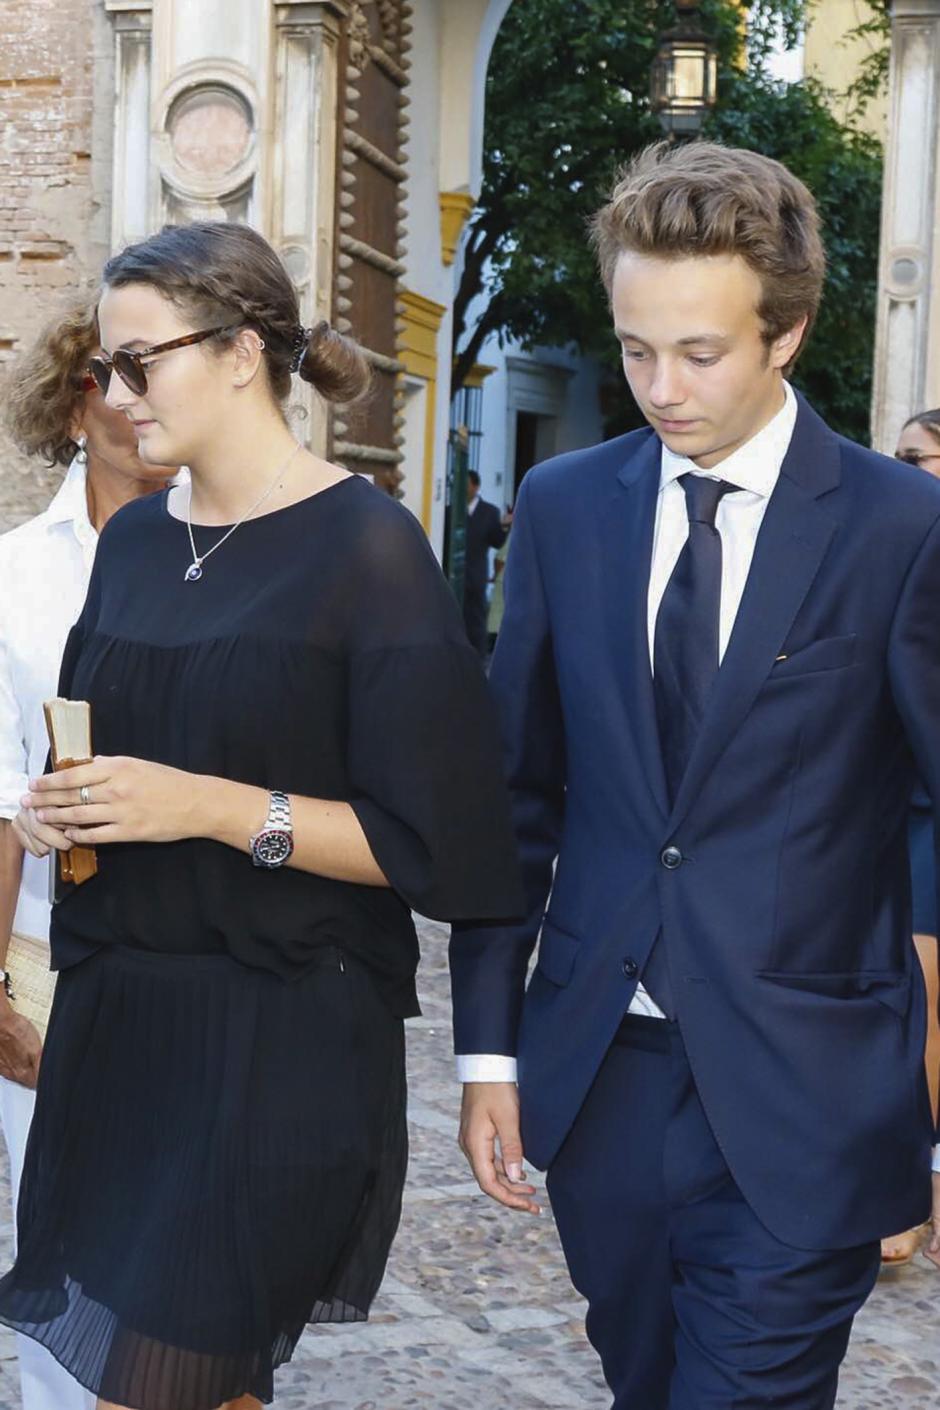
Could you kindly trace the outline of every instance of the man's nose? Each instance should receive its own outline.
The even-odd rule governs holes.
[[[672,361],[664,359],[659,361],[649,389],[650,403],[661,409],[679,404],[685,399],[679,370]]]

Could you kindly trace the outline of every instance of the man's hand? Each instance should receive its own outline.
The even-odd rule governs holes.
[[[42,1048],[42,1042],[36,1029],[25,1017],[16,1013],[5,993],[0,990],[0,1076],[31,1089],[36,1088]]]
[[[534,1214],[540,1214],[540,1207],[530,1198],[535,1192],[535,1187],[524,1183],[523,1156],[519,1119],[519,1100],[516,1084],[505,1082],[464,1083],[458,1144],[469,1162],[481,1190],[495,1200],[509,1208]]]
[[[932,1177],[933,1193],[932,1225],[930,1237],[923,1251],[927,1258],[940,1268],[940,1173],[935,1172]]]

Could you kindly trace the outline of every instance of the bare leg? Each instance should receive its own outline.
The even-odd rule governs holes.
[[[940,1022],[938,1018],[938,991],[940,984],[938,973],[938,941],[932,936],[914,935],[914,943],[924,972],[927,994],[927,1033],[925,1059],[932,1109],[936,1115],[940,1080]],[[908,1262],[918,1250],[923,1239],[926,1226],[882,1240],[882,1258],[884,1263],[896,1265]]]

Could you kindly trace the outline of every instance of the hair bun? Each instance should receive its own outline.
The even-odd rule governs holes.
[[[298,327],[293,340],[291,370],[313,386],[328,401],[346,403],[354,401],[365,393],[371,383],[371,368],[362,350],[352,341],[336,331],[325,319],[311,329]]]

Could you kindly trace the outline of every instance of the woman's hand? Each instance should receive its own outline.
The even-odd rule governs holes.
[[[11,822],[13,833],[22,848],[30,855],[36,858],[44,858],[53,850],[69,851],[73,844],[61,829],[40,821],[35,811],[24,806]]]
[[[117,842],[167,842],[204,835],[199,822],[199,806],[205,780],[200,776],[137,758],[100,756],[88,763],[30,780],[30,792],[21,800],[24,811],[14,822],[21,843],[35,855],[44,855],[53,847],[69,847],[74,844],[93,845]],[[36,845],[43,845],[46,851],[36,851]]]

